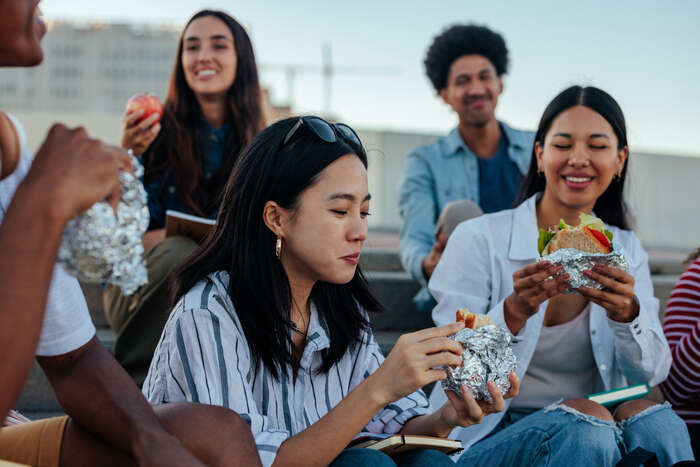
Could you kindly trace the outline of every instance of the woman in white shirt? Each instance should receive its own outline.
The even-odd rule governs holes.
[[[226,406],[236,411],[250,424],[263,465],[402,465],[454,465],[447,455],[432,450],[415,451],[392,459],[382,453],[365,449],[343,450],[358,432],[423,434],[444,437],[455,427],[478,423],[485,414],[505,408],[504,398],[493,385],[494,404],[477,403],[467,391],[461,399],[454,395],[433,413],[420,387],[446,377],[440,366],[459,364],[460,345],[445,337],[462,327],[455,323],[402,336],[385,361],[370,330],[367,313],[381,310],[357,264],[367,230],[369,203],[365,153],[357,134],[344,124],[331,124],[315,116],[279,121],[262,132],[243,152],[226,187],[215,232],[176,274],[174,296],[177,302],[157,346],[143,390],[151,403],[190,401]],[[511,394],[516,394],[519,382],[513,373]]]
[[[640,383],[656,385],[667,377],[671,356],[658,319],[658,301],[653,295],[647,255],[630,227],[622,195],[627,171],[628,151],[624,115],[615,100],[604,91],[591,87],[572,86],[558,95],[546,108],[536,134],[530,168],[516,208],[484,216],[462,223],[450,238],[442,258],[428,285],[438,304],[433,311],[433,320],[439,325],[452,321],[455,309],[467,306],[472,312],[488,314],[491,321],[505,326],[522,340],[513,346],[518,360],[517,372],[523,383],[519,396],[508,402],[507,412],[490,415],[478,426],[457,429],[452,433],[470,447],[460,459],[460,465],[483,465],[494,452],[504,453],[500,465],[613,465],[625,452],[640,447],[656,454],[662,466],[692,458],[686,428],[667,406],[640,399],[622,404],[614,413],[584,398],[589,394]],[[538,228],[548,229],[563,219],[572,226],[579,223],[579,212],[594,213],[604,221],[623,250],[630,267],[628,273],[612,267],[596,267],[586,274],[606,287],[602,290],[580,287],[577,294],[561,294],[568,289],[568,277],[559,267],[538,259],[537,242]],[[434,405],[445,401],[445,393],[438,387],[430,397]]]

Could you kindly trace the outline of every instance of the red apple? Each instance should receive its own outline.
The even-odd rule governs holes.
[[[143,110],[143,115],[135,122],[138,123],[155,113],[160,115],[154,124],[160,121],[160,117],[162,116],[163,106],[160,100],[155,94],[149,93],[150,94],[137,95],[133,96],[127,103],[126,110],[127,115],[137,111],[138,110]]]

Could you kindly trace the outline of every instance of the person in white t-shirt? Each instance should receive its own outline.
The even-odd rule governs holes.
[[[131,170],[126,151],[89,138],[83,129],[69,129],[62,125],[54,125],[33,161],[27,147],[23,130],[16,120],[0,112],[0,180],[0,259],[0,422],[0,459],[34,465],[146,465],[157,466],[260,465],[248,426],[234,413],[225,409],[186,404],[153,410],[128,376],[97,339],[78,283],[55,264],[60,237],[67,221],[103,199],[115,204],[119,198],[119,170]],[[40,41],[47,29],[37,14],[37,0],[0,0],[0,66],[34,66],[43,59]],[[20,393],[35,354],[55,390],[62,407],[70,416],[8,426],[6,416]]]
[[[609,94],[597,88],[573,86],[557,95],[547,107],[538,128],[528,173],[516,208],[491,214],[459,224],[451,237],[428,286],[438,303],[431,314],[438,326],[453,319],[455,308],[467,307],[474,313],[487,314],[494,323],[507,327],[520,341],[514,345],[522,386],[519,395],[507,402],[508,410],[487,416],[482,424],[454,430],[451,435],[464,440],[467,448],[458,465],[483,465],[496,452],[500,453],[499,465],[614,465],[627,452],[639,448],[655,454],[662,466],[693,459],[686,427],[667,405],[660,405],[647,400],[634,400],[621,404],[614,413],[585,397],[589,394],[641,383],[656,385],[666,377],[670,364],[670,352],[658,319],[658,300],[654,297],[646,252],[629,226],[623,192],[627,169],[628,150],[625,120],[621,108]],[[547,229],[563,220],[571,225],[579,225],[579,212],[593,213],[604,221],[623,250],[629,266],[629,272],[601,264],[583,273],[604,286],[602,290],[585,287],[576,288],[579,293],[563,294],[569,287],[569,278],[558,264],[538,260],[538,228]],[[431,393],[431,404],[439,404],[446,397],[440,387]]]

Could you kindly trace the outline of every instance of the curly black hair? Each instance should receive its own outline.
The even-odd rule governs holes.
[[[447,80],[450,67],[455,60],[464,55],[475,54],[481,55],[489,59],[494,66],[499,77],[506,73],[508,68],[508,50],[502,36],[486,27],[473,24],[466,25],[453,25],[436,36],[428,50],[424,62],[426,73],[437,93],[447,86]]]

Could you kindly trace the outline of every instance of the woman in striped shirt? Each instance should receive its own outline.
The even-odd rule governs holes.
[[[689,267],[680,277],[670,296],[664,316],[663,329],[671,349],[673,361],[668,378],[660,386],[665,397],[672,405],[676,412],[687,423],[696,458],[700,458],[700,247],[688,257]]]
[[[466,390],[461,398],[450,392],[450,400],[433,413],[420,387],[445,378],[445,371],[434,368],[459,364],[460,345],[446,338],[462,327],[457,324],[423,330],[401,337],[385,361],[370,329],[367,313],[381,310],[357,264],[367,230],[369,203],[366,154],[355,132],[344,124],[331,124],[315,116],[283,120],[263,131],[241,155],[225,191],[215,232],[176,274],[174,297],[177,302],[157,346],[143,390],[151,403],[190,401],[221,405],[236,411],[250,424],[263,465],[395,465],[452,465],[450,458],[436,451],[414,451],[394,459],[373,450],[343,450],[358,432],[421,434],[446,437],[454,427],[478,423],[486,413],[504,409],[504,398],[494,386],[490,387],[494,404],[477,403]],[[513,374],[509,397],[517,393],[519,382]]]

